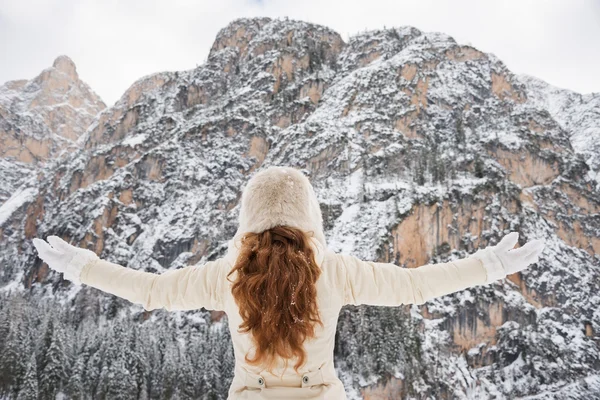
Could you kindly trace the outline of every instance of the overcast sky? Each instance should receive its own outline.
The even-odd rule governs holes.
[[[0,0],[0,84],[8,80],[32,78],[51,65],[57,55],[66,54],[75,62],[79,75],[110,107],[134,81],[153,72],[187,70],[204,63],[216,35],[220,29],[236,18],[258,16],[287,17],[325,25],[336,31],[347,41],[348,36],[367,29],[387,28],[409,25],[426,32],[437,31],[449,34],[459,43],[471,45],[483,51],[494,53],[515,73],[525,73],[539,77],[553,85],[583,93],[600,92],[600,1],[593,0],[535,1],[428,1],[372,0],[364,1],[342,0],[222,0],[203,1],[181,0]]]

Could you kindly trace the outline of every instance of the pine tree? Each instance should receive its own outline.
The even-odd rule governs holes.
[[[81,353],[76,359],[69,379],[66,388],[66,392],[72,399],[77,400],[83,399],[87,392],[84,385],[84,376],[86,357],[84,353]]]
[[[5,306],[0,309],[0,338],[7,338],[9,334],[10,330],[10,320],[9,307]],[[2,354],[6,343],[3,339],[0,343],[0,354]],[[6,299],[1,299],[0,304],[4,304]]]
[[[37,363],[38,369],[38,376],[40,376],[45,367],[47,363],[47,353],[50,346],[52,342],[52,338],[54,333],[54,314],[50,314],[46,317],[45,330],[44,335],[42,339],[39,343]]]
[[[464,129],[462,116],[458,116],[455,121],[456,125],[456,133],[457,141],[459,145],[459,149],[460,148],[464,149],[464,146],[466,142],[466,138],[465,131]]]
[[[207,345],[205,341],[201,339],[205,336],[205,331],[201,330],[199,333],[200,338],[197,338],[192,341],[188,339],[188,343],[192,343],[189,349],[189,357],[191,362],[192,368],[196,371],[206,371],[207,361],[208,363],[207,350],[206,351]],[[206,389],[204,374],[200,373],[201,374],[196,373],[195,376],[196,393],[204,393]]]
[[[87,361],[86,366],[85,376],[83,377],[84,387],[86,388],[86,392],[95,398],[99,390],[100,386],[100,380],[102,369],[103,362],[102,357],[102,345],[96,345],[90,349],[91,355]],[[101,343],[106,343],[103,339]]]
[[[104,397],[117,400],[137,398],[138,387],[137,386],[136,377],[129,371],[127,360],[130,356],[130,348],[128,338],[127,324],[119,323],[112,326],[112,331],[108,338],[107,343],[104,347],[102,368],[99,378],[98,390],[100,397]]]
[[[220,338],[222,345],[222,349],[221,376],[220,380],[221,384],[221,392],[226,392],[228,389],[233,379],[235,366],[235,359],[234,350],[228,325],[227,324],[227,320],[225,317],[223,324],[222,334]]]
[[[22,355],[31,353],[31,351],[28,338],[26,334],[27,331],[20,314],[14,313],[12,316],[14,319],[10,325],[10,330],[3,350],[0,354],[0,378],[1,386],[5,393],[16,393],[25,377],[28,366],[28,360]]]
[[[137,399],[137,385],[134,377],[127,368],[125,360],[123,356],[118,356],[117,359],[113,360],[109,366],[107,374],[105,375],[106,379],[106,398],[118,400],[122,400]]]
[[[345,308],[345,317],[342,324],[342,330],[340,333],[340,341],[344,343],[341,347],[347,365],[352,373],[353,379],[356,381],[361,371],[361,363],[362,363],[360,351],[363,339],[360,324],[361,316],[364,315],[364,307]],[[353,312],[350,310],[357,310],[358,312]],[[361,308],[363,309],[363,313],[361,314]]]
[[[172,342],[167,345],[167,346],[163,361],[162,368],[160,372],[158,381],[161,383],[161,398],[167,399],[172,397],[177,391],[178,381],[178,367],[179,361],[177,345]]]
[[[145,350],[152,347],[147,335],[143,335],[139,323],[133,326],[131,337],[130,346],[133,350],[132,358],[132,362],[129,367],[136,380],[136,382],[138,389],[138,399],[145,400],[148,398],[148,375],[150,372],[150,367]]]
[[[399,315],[394,322],[388,339],[391,345],[390,348],[390,361],[391,365],[395,367],[401,365],[405,364],[405,357],[404,342],[407,338],[406,337],[406,333],[404,327],[404,323],[403,319],[410,318],[410,316],[403,317]],[[397,313],[394,314],[398,315]]]
[[[385,317],[386,308],[376,308],[372,310],[375,314],[372,321],[373,325],[372,327],[375,344],[375,348],[370,350],[375,354],[375,365],[374,372],[379,375],[384,376],[387,371],[388,373],[389,361],[389,354],[391,345],[384,325],[388,321]]]
[[[68,360],[64,350],[64,333],[58,321],[54,321],[53,324],[54,327],[50,346],[47,350],[45,357],[45,364],[40,377],[40,394],[43,399],[54,399],[59,390],[61,389],[67,380]]]
[[[477,154],[475,159],[474,166],[474,173],[477,178],[483,178],[484,176],[484,164],[480,157]]]
[[[197,375],[191,365],[190,361],[185,352],[181,351],[180,355],[179,368],[179,376],[177,384],[177,391],[182,399],[193,399],[198,398],[196,392],[197,380],[195,379]]]
[[[221,362],[219,354],[220,350],[216,335],[213,329],[211,329],[209,335],[209,352],[205,374],[205,381],[207,389],[206,391],[209,399],[218,395],[219,391],[220,367]]]
[[[38,400],[38,386],[37,367],[36,358],[35,354],[32,354],[29,359],[27,370],[23,383],[17,397],[17,400]]]
[[[361,375],[366,378],[376,370],[376,355],[373,351],[376,347],[376,336],[373,327],[378,323],[376,318],[374,318],[370,311],[374,308],[368,308],[364,305],[359,307],[364,310],[360,312],[361,318],[361,323],[359,331],[362,333],[362,340],[358,341],[361,345],[360,350]]]

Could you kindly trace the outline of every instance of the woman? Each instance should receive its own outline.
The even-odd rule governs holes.
[[[536,261],[544,246],[540,240],[534,240],[517,249],[512,249],[518,238],[517,232],[508,233],[497,245],[481,249],[469,257],[456,261],[425,265],[414,269],[401,268],[393,264],[363,261],[351,255],[339,254],[327,249],[319,204],[309,180],[299,169],[273,166],[256,173],[243,188],[238,231],[228,244],[228,252],[224,257],[207,263],[156,274],[130,269],[101,259],[92,251],[72,246],[55,236],[48,236],[48,243],[38,238],[33,239],[39,255],[49,266],[77,284],[82,283],[142,305],[145,309],[190,310],[203,308],[226,311],[228,318],[236,361],[234,378],[229,391],[229,399],[346,399],[344,388],[335,371],[333,363],[334,340],[339,311],[345,304],[391,306],[406,304],[422,304],[431,299],[470,287],[489,283],[523,269]]]

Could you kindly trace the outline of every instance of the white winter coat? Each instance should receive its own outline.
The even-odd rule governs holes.
[[[302,172],[290,167],[270,167],[256,173],[243,190],[238,232],[229,242],[229,252],[221,258],[207,263],[169,271],[159,275],[131,269],[101,259],[85,264],[81,274],[81,282],[142,305],[145,309],[192,310],[202,308],[226,311],[236,359],[235,375],[229,391],[229,399],[346,399],[345,390],[335,371],[333,361],[334,344],[337,321],[341,307],[347,304],[360,305],[398,306],[404,304],[422,304],[430,299],[487,282],[487,273],[481,260],[471,257],[447,263],[431,264],[411,269],[398,267],[394,264],[363,261],[352,255],[336,253],[327,248],[322,227],[322,216],[316,196],[308,179]],[[308,361],[297,375],[293,368],[296,359],[288,360],[288,368],[282,376],[284,361],[280,359],[278,372],[272,375],[245,362],[243,357],[248,353],[253,354],[253,345],[249,333],[241,334],[236,331],[242,320],[226,277],[237,257],[241,235],[249,231],[258,232],[279,224],[285,224],[314,232],[311,240],[317,263],[323,271],[317,283],[317,300],[324,326],[316,326],[316,338],[304,342]],[[235,274],[229,278],[235,280]]]

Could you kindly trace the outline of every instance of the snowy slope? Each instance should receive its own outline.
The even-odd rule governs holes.
[[[583,154],[590,168],[589,176],[596,181],[596,189],[600,183],[600,93],[581,94],[568,90],[555,87],[532,76],[521,74],[516,77],[527,86],[528,97],[533,105],[549,112],[554,120],[569,134],[573,148],[577,152]]]

